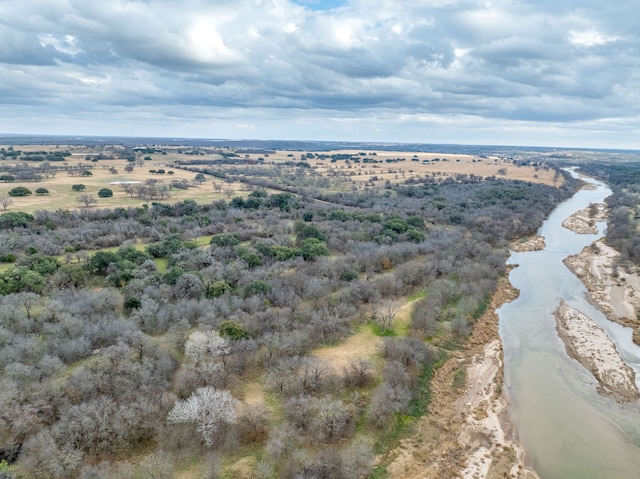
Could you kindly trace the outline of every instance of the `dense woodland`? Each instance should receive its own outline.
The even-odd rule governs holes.
[[[551,208],[575,191],[570,177],[561,188],[494,178],[425,178],[354,191],[323,190],[320,178],[308,187],[292,178],[255,178],[254,185],[278,186],[278,190],[255,188],[249,195],[202,205],[190,200],[174,204],[152,203],[139,208],[106,210],[86,208],[76,211],[6,212],[0,215],[0,323],[0,451],[6,462],[0,465],[0,477],[45,478],[167,478],[198,463],[204,477],[240,477],[239,460],[254,478],[354,478],[372,475],[372,457],[384,450],[408,418],[426,413],[431,369],[467,336],[505,271],[508,241],[535,232]],[[334,371],[310,353],[316,348],[337,343],[364,326],[384,337],[377,357],[358,361]],[[408,325],[402,332],[391,326],[401,298],[418,297]],[[263,401],[253,402],[247,397],[252,388],[262,392]]]
[[[640,162],[614,162],[601,160],[586,162],[580,165],[582,171],[600,178],[607,182],[612,189],[613,194],[606,200],[610,211],[606,236],[606,242],[621,253],[621,266],[629,265],[640,266]]]

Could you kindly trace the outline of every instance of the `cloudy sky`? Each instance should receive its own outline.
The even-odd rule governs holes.
[[[485,2],[474,0],[0,0],[0,133],[370,141],[629,148],[640,149],[640,17],[637,0],[498,0]]]

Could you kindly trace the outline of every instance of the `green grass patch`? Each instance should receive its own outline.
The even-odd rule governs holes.
[[[381,434],[373,447],[374,453],[381,454],[396,447],[400,440],[409,433],[413,425],[418,418],[427,414],[431,398],[431,394],[430,383],[434,373],[446,361],[446,355],[443,354],[435,364],[425,366],[418,379],[418,386],[413,398],[409,405],[407,414],[397,414],[393,425]]]
[[[376,465],[378,466],[374,466],[373,470],[369,476],[368,475],[367,479],[383,479],[387,477],[387,466],[385,465]]]
[[[435,364],[425,366],[418,378],[418,387],[413,399],[409,405],[409,415],[414,418],[418,418],[426,414],[427,414],[431,398],[431,392],[430,383],[433,377],[434,371],[443,365],[447,355],[442,355],[440,359]]]
[[[168,266],[168,258],[164,257],[162,258],[155,258],[154,261],[159,272],[164,274],[167,270]]]
[[[375,454],[381,454],[394,448],[399,442],[402,437],[409,431],[409,427],[414,423],[414,418],[408,415],[402,414],[397,414],[395,420],[388,430],[382,433],[374,445],[373,450]]]
[[[453,387],[456,389],[460,389],[464,387],[466,382],[466,371],[464,368],[460,368],[454,373],[453,382]]]
[[[200,236],[196,238],[195,238],[194,242],[197,246],[201,247],[204,246],[208,247],[210,244],[211,239],[214,235],[203,235],[205,236]]]
[[[379,324],[373,321],[369,321],[369,326],[373,334],[380,337],[394,337],[398,336],[397,332],[392,328],[384,328]]]
[[[486,294],[482,303],[473,311],[472,316],[473,319],[476,320],[480,319],[488,309],[491,301],[491,294]]]
[[[407,300],[409,302],[425,298],[427,294],[427,291],[425,290],[421,290],[408,297]]]

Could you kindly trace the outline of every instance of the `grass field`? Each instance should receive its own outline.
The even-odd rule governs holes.
[[[172,180],[186,180],[192,182],[196,173],[171,166],[174,162],[194,160],[194,155],[188,155],[176,148],[166,148],[166,154],[152,154],[131,172],[125,173],[126,159],[103,160],[92,162],[85,159],[88,154],[102,152],[84,147],[64,148],[75,154],[63,162],[52,163],[56,168],[60,166],[82,168],[91,171],[91,176],[70,175],[64,170],[39,182],[0,182],[0,197],[8,196],[9,190],[17,186],[25,186],[35,194],[24,197],[13,197],[8,210],[32,212],[45,209],[77,209],[85,207],[78,202],[81,194],[91,194],[98,202],[91,208],[135,207],[149,202],[126,193],[118,182],[145,182],[152,179],[168,185]],[[364,156],[355,151],[313,152],[314,158],[307,160],[315,176],[337,179],[334,184],[341,182],[355,191],[384,186],[386,182],[399,183],[411,178],[418,179],[431,176],[473,175],[482,177],[493,176],[555,185],[559,184],[554,170],[530,166],[516,166],[512,162],[498,157],[484,158],[467,155],[444,155],[436,153],[390,152],[369,152]],[[169,198],[151,200],[171,203],[188,199],[203,203],[248,194],[248,190],[243,183],[236,181],[225,181],[207,174],[206,182],[186,190],[173,188]],[[293,173],[297,167],[291,163],[297,163],[304,155],[299,152],[277,151],[269,156],[264,163],[251,165],[252,174],[259,174],[289,162],[288,168]],[[378,163],[332,162],[328,159],[320,160],[316,158],[322,155],[344,154],[376,161]],[[25,165],[37,167],[38,163],[10,160],[2,160],[0,166]],[[216,165],[215,169],[220,172],[243,169],[242,165]],[[113,192],[113,197],[107,198],[98,197],[98,190],[109,187]],[[222,156],[216,153],[204,154],[203,159],[220,160]],[[171,170],[173,174],[157,175],[149,171],[158,169]],[[22,151],[38,149],[52,151],[54,147],[20,147]],[[258,161],[260,154],[244,154],[244,160]],[[82,192],[72,191],[72,185],[83,184],[87,188]],[[36,188],[47,188],[49,194],[39,196],[35,193]],[[220,185],[218,192],[213,188],[214,183]]]

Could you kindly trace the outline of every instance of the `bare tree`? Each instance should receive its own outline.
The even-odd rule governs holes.
[[[13,203],[13,199],[8,196],[3,196],[1,197],[0,198],[0,204],[5,212]]]
[[[221,337],[218,332],[214,330],[204,332],[202,331],[196,331],[191,333],[185,344],[185,356],[197,364],[208,358],[212,358],[222,356],[229,353],[229,348],[227,340]]]
[[[88,207],[92,205],[97,203],[97,200],[90,194],[81,194],[77,201],[86,207]]]
[[[136,191],[134,187],[134,184],[130,183],[121,183],[120,186],[124,192],[130,196],[132,199]]]
[[[359,387],[366,386],[369,382],[373,380],[373,376],[374,368],[372,362],[369,360],[364,358],[360,358],[357,360],[353,361],[343,368],[343,380],[346,387]]]
[[[353,409],[344,406],[341,400],[336,400],[324,398],[318,401],[318,411],[315,423],[316,433],[326,441],[331,442],[336,442],[353,433],[354,427]]]
[[[169,186],[165,184],[161,184],[156,187],[156,191],[160,199],[169,198],[171,197],[171,191]]]
[[[14,296],[19,303],[24,307],[27,317],[27,319],[31,319],[31,311],[43,298],[39,295],[32,292],[20,292]]]
[[[236,422],[236,414],[235,409],[239,401],[233,397],[229,391],[216,389],[212,387],[198,388],[195,393],[186,400],[177,402],[169,414],[167,419],[169,423],[194,423],[205,444],[210,447],[214,444],[215,440],[214,436],[221,426]]]
[[[377,314],[374,316],[379,324],[385,329],[389,329],[399,310],[400,310],[401,304],[397,301],[389,299],[382,301],[377,309]]]
[[[234,195],[234,190],[230,188],[226,189],[225,189],[224,193],[227,198],[229,198]]]
[[[238,419],[238,428],[240,432],[242,440],[247,443],[254,442],[259,442],[265,439],[267,435],[269,426],[269,417],[266,408],[261,404],[245,407],[242,414]]]

